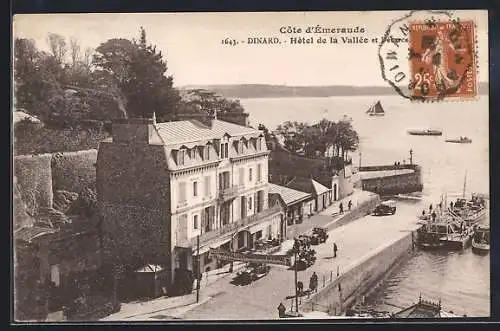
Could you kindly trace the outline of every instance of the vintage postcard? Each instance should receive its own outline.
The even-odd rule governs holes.
[[[488,26],[487,10],[425,10],[417,11],[208,13],[69,14],[15,15],[13,22],[13,160],[14,318],[15,322],[217,320],[385,319],[403,321],[410,318],[490,317]]]

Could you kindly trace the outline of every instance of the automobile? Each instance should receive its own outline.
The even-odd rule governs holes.
[[[392,200],[388,200],[380,203],[375,209],[373,213],[373,214],[377,216],[386,215],[394,215],[396,211],[396,201]]]
[[[316,227],[312,229],[311,244],[313,245],[317,245],[326,242],[327,238],[328,240],[328,235],[325,229],[323,228]]]

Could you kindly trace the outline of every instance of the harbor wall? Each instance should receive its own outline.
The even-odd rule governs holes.
[[[365,216],[371,213],[374,209],[380,202],[380,195],[374,194],[367,199],[367,200],[362,202],[356,206],[356,202],[353,203],[354,205],[352,210],[333,222],[328,223],[325,227],[327,231],[331,231],[335,228],[348,224],[348,223]]]
[[[384,176],[372,178],[361,179],[362,190],[370,191],[382,195],[392,195],[404,193],[418,192],[423,190],[423,185],[421,167],[417,165],[401,165],[397,166],[393,165],[383,165],[381,166],[373,166],[361,167],[359,171],[376,171],[409,169],[414,170],[412,173]]]
[[[305,299],[301,306],[301,312],[305,313],[316,310],[326,311],[331,315],[339,315],[352,305],[362,297],[372,292],[385,277],[389,273],[405,259],[412,254],[414,248],[415,232],[409,231],[393,241],[380,247],[354,262],[344,270],[340,270],[340,275],[334,280],[309,298]]]

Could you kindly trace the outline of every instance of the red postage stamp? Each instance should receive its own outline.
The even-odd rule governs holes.
[[[475,97],[477,93],[477,75],[475,53],[475,24],[471,21],[454,21],[450,22],[410,22],[410,69],[411,74],[410,89],[413,97],[417,99],[442,99],[446,97],[471,98]]]

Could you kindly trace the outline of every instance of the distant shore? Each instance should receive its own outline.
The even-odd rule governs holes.
[[[239,98],[243,99],[254,98],[269,98],[292,97],[322,97],[345,96],[374,96],[393,95],[395,92],[393,88],[389,86],[349,86],[339,85],[317,86],[292,86],[282,85],[260,84],[230,84],[226,85],[192,85],[180,87],[181,90],[196,89],[206,89],[217,93],[226,98]],[[480,82],[478,88],[478,94],[483,95],[488,94],[488,88],[489,84],[485,82]]]

